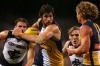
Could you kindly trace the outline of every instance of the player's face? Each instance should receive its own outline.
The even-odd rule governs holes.
[[[51,12],[49,13],[44,13],[42,17],[42,21],[44,24],[44,26],[48,26],[48,25],[52,24],[53,20],[54,16],[53,18],[53,13]]]
[[[69,36],[70,40],[73,45],[73,46],[77,48],[80,44],[79,39],[79,30],[74,30]]]
[[[18,28],[21,29],[24,33],[27,28],[27,24],[24,22],[18,22],[16,26],[14,27],[16,28]]]

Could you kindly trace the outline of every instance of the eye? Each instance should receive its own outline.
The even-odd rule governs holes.
[[[27,28],[26,26],[20,26],[22,25],[18,26],[18,27],[22,28],[20,27]]]
[[[17,26],[21,28],[22,27],[24,26]]]
[[[79,34],[75,34],[75,36],[79,36]]]
[[[69,35],[72,36],[74,35]]]
[[[69,36],[79,36],[79,34],[72,34]]]
[[[49,16],[45,15],[44,17],[47,18]]]
[[[27,26],[23,26],[23,28],[27,28]]]

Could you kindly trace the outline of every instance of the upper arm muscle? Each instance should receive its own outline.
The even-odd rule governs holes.
[[[46,27],[45,31],[39,35],[41,36],[43,41],[46,41],[52,37],[54,37],[58,39],[59,39],[60,35],[60,32],[57,26],[55,25],[48,25],[50,26]],[[57,33],[57,31],[58,31],[58,32]]]
[[[84,45],[81,47],[87,51],[89,50],[90,46],[90,35],[91,29],[87,26],[82,26],[80,29],[80,34],[82,39],[81,40],[81,45]]]

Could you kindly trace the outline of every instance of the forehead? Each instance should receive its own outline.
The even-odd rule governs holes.
[[[52,15],[54,14],[52,12],[48,13],[44,13],[43,16],[44,16],[47,15],[45,16]]]
[[[24,22],[19,22],[15,25],[28,25]]]
[[[71,34],[79,34],[79,30],[73,30]]]

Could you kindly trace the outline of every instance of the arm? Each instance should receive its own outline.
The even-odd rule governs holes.
[[[68,55],[64,58],[64,66],[72,66],[71,60],[70,59]]]
[[[90,39],[91,33],[92,31],[90,27],[84,25],[84,26],[81,27],[80,30],[81,41],[81,45],[76,49],[71,49],[67,48],[68,53],[71,54],[75,54],[82,53],[82,54],[87,52],[88,50],[89,52],[90,44]]]
[[[48,26],[48,28],[47,26],[44,32],[39,35],[40,36],[42,37],[42,41],[44,42],[48,40],[52,37],[54,38],[52,39],[59,40],[60,40],[61,36],[61,33],[58,27],[54,24],[51,25]]]
[[[71,41],[67,41],[64,46],[62,50],[63,51],[63,55],[64,57],[68,56],[68,52],[67,51],[68,45],[70,42]]]
[[[6,39],[7,36],[9,31],[7,30],[0,32],[0,40],[2,40]]]
[[[68,40],[65,44],[63,48],[64,49],[68,48],[69,42],[70,44],[70,40]]]
[[[29,45],[29,49],[27,55],[27,62],[25,66],[32,66],[33,62],[34,62],[35,50],[35,44],[31,43]]]
[[[68,66],[66,65],[71,66],[72,66],[70,59],[68,55],[67,49],[68,47],[68,43],[69,45],[70,41],[67,41],[64,46],[62,50],[64,58],[64,64],[65,62],[64,66]]]
[[[17,36],[18,36],[31,42],[37,42],[35,43],[39,42],[39,44],[43,43],[49,39],[53,36],[54,36],[59,40],[61,36],[61,35],[60,31],[59,31],[57,26],[55,25],[50,25],[48,26],[47,26],[44,32],[38,35],[31,35],[23,33],[22,32],[20,29],[15,28],[13,32],[14,35]]]

